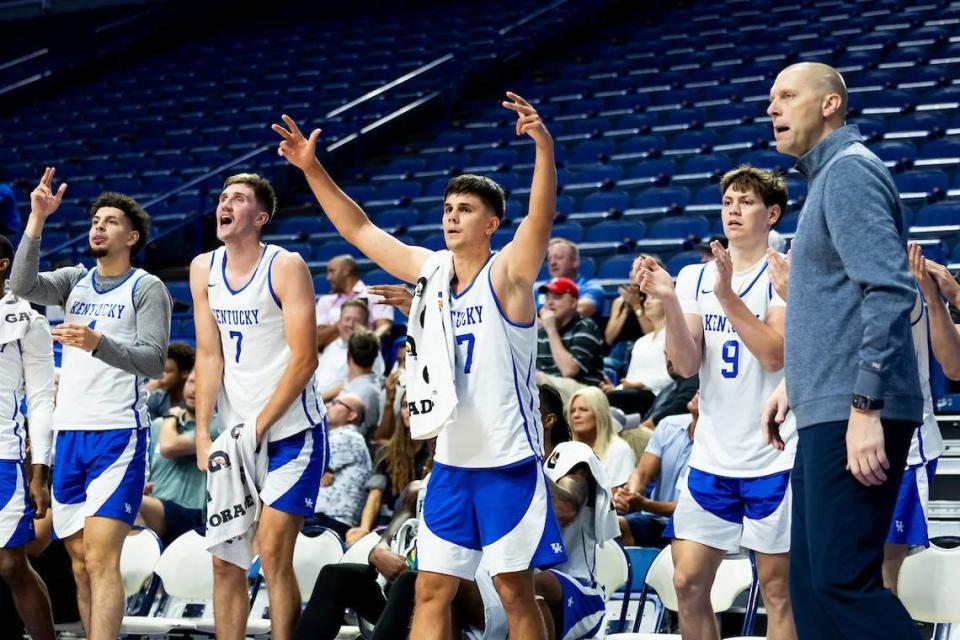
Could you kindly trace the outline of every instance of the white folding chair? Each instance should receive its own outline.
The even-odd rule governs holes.
[[[145,582],[154,575],[154,571],[161,556],[161,544],[157,535],[149,529],[141,529],[125,537],[120,558],[120,570],[125,596],[128,598],[137,593],[143,588]]]
[[[629,567],[627,555],[623,549],[616,541],[610,540],[602,546],[597,545],[596,554],[595,580],[604,587],[605,602],[609,602],[613,594],[621,587],[626,584],[629,576]],[[604,619],[598,638],[605,638],[606,621]]]
[[[382,537],[381,533],[371,532],[346,549],[338,563],[363,564],[369,564],[369,557],[370,553],[379,542]]]
[[[338,535],[331,530],[327,530],[319,535],[311,538],[302,533],[298,534],[293,557],[294,572],[296,576],[301,595],[301,599],[304,603],[310,599],[317,577],[324,566],[338,563],[344,555],[342,543]]]
[[[908,556],[903,563],[898,580],[898,596],[914,620],[934,624],[934,638],[946,638],[950,636],[950,624],[960,622],[960,598],[957,594],[957,586],[960,582],[960,547],[947,549],[936,545],[934,539],[930,547],[916,554]]]
[[[717,614],[725,612],[731,608],[740,594],[749,589],[753,581],[753,572],[748,558],[731,558],[721,561],[710,595],[712,609]],[[669,545],[661,552],[650,566],[646,580],[647,585],[655,591],[664,607],[673,612],[678,611],[678,600],[673,583],[674,568],[671,549]],[[681,636],[677,634],[635,633],[624,633],[609,635],[606,640],[681,640]]]

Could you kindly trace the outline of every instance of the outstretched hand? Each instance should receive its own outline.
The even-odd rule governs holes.
[[[518,116],[515,127],[517,136],[528,135],[539,145],[552,144],[552,138],[535,108],[517,94],[507,91],[506,95],[509,99],[502,102],[503,107],[515,112]]]
[[[290,116],[283,114],[281,118],[288,128],[276,123],[271,125],[272,130],[283,138],[278,147],[278,155],[282,156],[293,165],[305,171],[315,162],[317,141],[322,129],[313,129],[308,138],[304,136],[294,120]]]
[[[43,175],[38,185],[30,194],[31,206],[31,214],[39,217],[44,220],[56,211],[59,207],[67,187],[67,183],[61,183],[58,189],[54,193],[53,188],[53,181],[56,171],[54,167],[46,167]]]
[[[646,257],[637,272],[635,282],[639,287],[642,292],[654,298],[662,301],[674,294],[674,285],[670,274],[664,269],[652,258]]]

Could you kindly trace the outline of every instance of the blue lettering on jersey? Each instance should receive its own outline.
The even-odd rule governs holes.
[[[465,326],[475,325],[482,322],[482,315],[483,305],[476,305],[468,307],[463,311],[451,310],[453,325],[455,329]]]
[[[253,309],[236,310],[226,309],[218,309],[212,308],[211,310],[218,325],[247,326],[255,325],[259,324],[259,309]]]
[[[69,313],[74,315],[113,318],[121,318],[126,305],[124,304],[100,303],[90,303],[75,301],[71,307]]]
[[[703,316],[704,330],[708,332],[715,332],[733,334],[737,333],[733,325],[726,316],[718,314],[706,314]],[[760,316],[755,314],[756,318],[760,319]]]

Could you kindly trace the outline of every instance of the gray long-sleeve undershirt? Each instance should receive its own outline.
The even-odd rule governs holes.
[[[133,344],[122,343],[104,334],[100,345],[93,351],[93,356],[112,366],[132,374],[152,378],[159,378],[163,373],[170,333],[172,306],[171,298],[162,281],[149,273],[137,284],[133,301],[137,316],[137,337]],[[88,272],[83,266],[67,267],[48,272],[39,273],[40,240],[25,235],[19,244],[11,271],[10,285],[15,294],[37,304],[65,306],[71,290]],[[94,271],[93,277],[100,288],[111,288],[127,276],[103,277]]]

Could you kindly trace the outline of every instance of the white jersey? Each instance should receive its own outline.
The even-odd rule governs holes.
[[[456,342],[455,385],[458,401],[456,415],[444,426],[437,439],[435,459],[444,465],[471,468],[496,468],[543,455],[543,433],[539,410],[539,397],[535,381],[535,364],[537,337],[535,321],[525,324],[515,324],[504,316],[493,289],[490,272],[496,258],[494,254],[487,262],[470,285],[457,296],[451,290],[450,309]]]
[[[795,423],[791,414],[780,431],[788,446],[783,453],[774,449],[764,439],[759,425],[762,406],[783,378],[783,371],[767,372],[759,361],[738,338],[735,330],[713,292],[717,266],[711,262],[703,265],[691,265],[682,269],[677,279],[676,290],[683,312],[700,317],[704,329],[700,372],[700,415],[688,466],[713,474],[729,477],[759,477],[792,468],[796,446]],[[767,262],[765,258],[745,271],[733,274],[732,288],[755,316],[764,322],[770,309],[786,305],[774,290],[767,274]]]
[[[147,428],[150,424],[146,403],[145,385],[148,379],[107,364],[87,351],[72,346],[64,346],[61,364],[61,376],[57,397],[54,425],[57,430],[77,430],[92,431]],[[64,322],[83,324],[120,343],[135,344],[137,337],[137,312],[133,305],[137,285],[148,273],[141,269],[132,269],[122,281],[108,289],[99,289],[94,281],[95,268],[87,272],[70,292],[65,307]]]
[[[930,364],[929,319],[927,308],[923,301],[922,296],[918,294],[914,308],[911,314],[911,328],[918,365],[920,385],[923,396],[923,422],[914,434],[907,460],[908,467],[923,464],[940,456],[945,449],[935,414],[930,384]]]
[[[232,289],[226,279],[226,250],[221,247],[212,252],[207,290],[209,306],[219,329],[224,364],[222,385],[217,405],[221,424],[228,426],[254,421],[275,391],[292,355],[286,339],[281,305],[272,288],[271,271],[275,257],[286,250],[274,245],[265,245],[259,263],[249,281],[236,291]],[[326,411],[315,389],[315,379],[312,375],[309,382],[288,409],[268,430],[268,442],[276,441],[296,434],[322,422]]]
[[[28,302],[9,294],[0,298],[0,387],[3,391],[0,395],[0,460],[24,461],[25,455],[24,414],[19,410],[26,395],[30,424],[31,455],[33,464],[49,464],[51,435],[54,407],[53,398],[54,366],[51,334],[46,319],[31,308]]]

